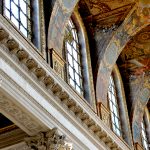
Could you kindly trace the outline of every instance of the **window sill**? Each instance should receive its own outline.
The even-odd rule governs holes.
[[[63,105],[62,104],[58,103],[57,105],[62,105],[61,108],[64,104],[68,108],[71,113],[69,115],[73,114],[77,117],[73,117],[74,121],[80,120],[79,124],[82,129],[88,133],[89,137],[93,137],[91,138],[98,142],[96,143],[100,145],[100,141],[104,141],[102,142],[111,149],[111,148],[115,148],[117,150],[130,150],[130,148],[107,127],[99,118],[93,111],[87,102],[80,96],[66,83],[59,77],[57,75],[49,66],[43,59],[39,53],[35,53],[35,51],[37,52],[36,48],[26,39],[17,31],[14,28],[9,22],[0,15],[0,21],[1,19],[0,25],[2,29],[5,33],[9,35],[7,38],[11,37],[11,40],[13,40],[12,47],[14,43],[19,43],[19,49],[18,47],[17,51],[21,48],[27,55],[25,59],[27,63],[27,60],[32,59],[35,63],[34,69],[30,69],[30,72],[36,76],[39,83],[43,82],[42,83],[45,86],[40,87],[42,85],[41,84],[37,87],[39,87],[46,93],[47,91],[51,91],[52,94],[53,92],[53,96],[60,100]],[[11,56],[13,50],[7,44],[5,45],[8,46],[8,49]],[[26,65],[25,61],[19,61],[19,63],[21,63],[26,66]],[[15,49],[13,55],[18,56],[15,52]],[[14,60],[14,57],[10,58]],[[3,37],[0,38],[2,40]],[[6,52],[1,52],[4,53]]]
[[[44,56],[43,52],[40,52],[40,50],[36,48],[36,46],[26,37],[24,35],[13,23],[9,18],[6,17],[8,16],[3,16],[4,19],[5,17],[5,22],[8,26],[12,26],[14,31],[17,33],[15,34],[17,37],[20,36],[34,49],[43,59],[45,59]]]

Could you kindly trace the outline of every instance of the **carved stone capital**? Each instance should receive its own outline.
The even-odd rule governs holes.
[[[97,108],[98,106],[98,113],[103,122],[109,127],[110,127],[110,113],[108,109],[108,108],[105,107],[102,103],[98,103]]]
[[[31,150],[70,150],[73,148],[68,144],[66,143],[65,138],[67,138],[63,135],[59,135],[58,132],[57,128],[54,128],[49,131],[47,132],[41,132],[37,135],[32,137],[25,138],[25,140],[27,144]]]

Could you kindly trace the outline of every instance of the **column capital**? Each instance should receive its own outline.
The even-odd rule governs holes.
[[[31,150],[71,150],[72,148],[71,146],[67,144],[65,140],[66,138],[66,136],[64,135],[59,135],[58,132],[57,128],[54,128],[52,129],[47,132],[41,132],[34,136],[25,138],[25,140],[28,146]]]

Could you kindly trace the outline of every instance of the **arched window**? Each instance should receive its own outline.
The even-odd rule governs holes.
[[[109,106],[111,114],[111,118],[112,128],[115,133],[119,136],[122,136],[121,126],[121,122],[119,113],[118,102],[117,98],[116,89],[113,77],[111,76],[110,78],[108,90],[108,96]]]
[[[13,23],[24,35],[30,39],[31,39],[31,10],[30,0],[3,0],[3,12],[4,16],[5,16],[10,19]]]
[[[142,139],[142,143],[144,150],[149,150],[148,145],[148,141],[146,133],[146,131],[144,119],[141,124],[141,128],[142,130],[141,135]]]
[[[0,12],[7,20],[9,22],[15,26],[23,35],[37,47],[38,51],[40,51],[42,55],[42,56],[46,58],[45,49],[46,44],[44,22],[44,11],[43,13],[44,8],[43,1],[39,0],[1,0],[0,3]]]
[[[149,133],[150,129],[150,120],[148,119],[150,119],[148,107],[146,105],[144,112],[143,119],[141,123],[141,139],[142,145],[144,150],[149,150],[149,145],[150,147],[149,143],[150,137],[149,138],[150,134],[150,131]]]
[[[80,94],[83,95],[83,81],[82,74],[81,57],[81,53],[79,47],[79,41],[77,32],[76,28],[71,19],[70,19],[66,28],[66,32],[65,45],[65,49],[67,65],[67,80],[70,85]]]
[[[84,25],[82,19],[79,14],[78,11],[74,11],[76,12],[73,12],[71,17],[69,20],[67,25],[66,26],[66,30],[64,38],[64,58],[66,62],[65,79],[70,86],[83,98],[96,110],[95,97],[94,93],[93,78],[91,68],[91,64],[90,51],[89,46],[87,33]]]

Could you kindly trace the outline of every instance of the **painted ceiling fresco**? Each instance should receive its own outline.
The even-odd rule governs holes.
[[[115,24],[120,24],[124,19],[133,6],[134,5],[133,0],[81,0],[79,3],[79,11],[81,15],[85,22],[89,24],[89,23],[93,25],[94,26],[101,28],[109,27]]]
[[[124,82],[124,86],[127,87],[128,85],[131,87],[126,88],[125,88],[128,99],[130,99],[130,97],[129,93],[132,94],[127,90],[135,88],[130,86],[138,86],[136,87],[140,86],[140,81],[139,79],[142,77],[146,77],[148,79],[147,82],[147,86],[150,86],[149,80],[150,74],[150,25],[149,25],[141,31],[129,41],[129,42],[125,47],[118,59],[117,63],[121,74]],[[147,105],[148,107],[150,113],[150,98]],[[135,80],[137,83],[138,84],[132,84]],[[139,80],[139,83],[137,81]],[[135,90],[134,94],[136,92]],[[135,89],[136,91],[136,88]]]
[[[130,74],[135,75],[140,75],[144,73],[149,73],[150,69],[150,25],[149,25],[141,31],[134,37],[131,39],[122,52],[119,58],[118,62],[120,69],[125,71]]]

